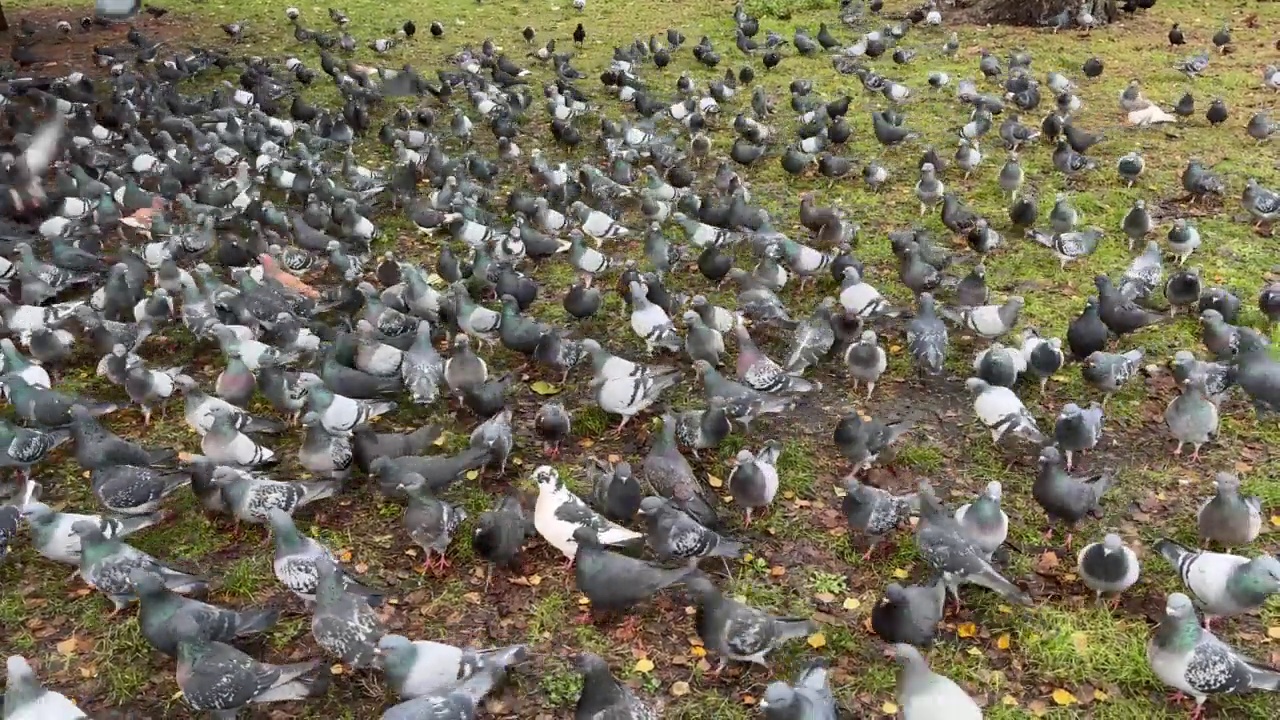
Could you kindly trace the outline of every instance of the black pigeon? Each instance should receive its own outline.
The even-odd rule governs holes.
[[[1228,52],[1228,47],[1232,40],[1231,34],[1228,26],[1223,25],[1223,27],[1213,35],[1212,40],[1213,44],[1224,54]]]
[[[766,70],[772,70],[780,64],[782,57],[780,53],[775,50],[769,50],[762,56],[762,62]]]
[[[1099,316],[1097,299],[1091,297],[1087,300],[1086,305],[1080,316],[1070,322],[1068,329],[1067,338],[1068,347],[1073,357],[1082,361],[1094,352],[1105,350],[1108,333],[1108,329]]]
[[[1084,64],[1082,69],[1087,78],[1098,78],[1103,72],[1104,67],[1102,61],[1096,57],[1090,57]]]
[[[1176,46],[1186,44],[1185,36],[1178,23],[1174,23],[1168,33],[1168,39],[1171,45],[1175,45]]]
[[[532,43],[535,37],[535,33],[534,29],[530,26],[526,26],[521,33],[523,37],[527,43]]]
[[[444,26],[438,21],[432,21],[429,27],[429,31],[432,36],[436,38],[442,37],[444,33]]]
[[[578,23],[574,31],[572,36],[575,43],[580,45],[585,41],[586,33],[582,23]]]
[[[1193,95],[1187,91],[1178,101],[1174,108],[1174,114],[1183,117],[1188,117],[1195,113],[1195,103]]]
[[[1206,112],[1206,118],[1212,126],[1216,126],[1226,121],[1230,115],[1227,106],[1221,98],[1215,98]]]
[[[402,30],[407,38],[412,38],[416,33],[416,24],[411,20],[406,20],[402,26]]]

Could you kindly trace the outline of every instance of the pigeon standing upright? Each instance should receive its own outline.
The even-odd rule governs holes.
[[[1260,498],[1255,496],[1245,497],[1240,496],[1240,481],[1237,476],[1220,471],[1215,478],[1215,495],[1201,505],[1197,515],[1198,532],[1201,538],[1211,542],[1216,541],[1228,547],[1248,544],[1254,541],[1260,533],[1263,521]]]
[[[706,557],[737,558],[742,554],[743,547],[742,543],[730,540],[703,526],[667,499],[657,496],[649,496],[642,501],[639,510],[646,522],[646,543],[661,560],[684,560],[691,568],[696,567],[699,560]]]
[[[788,641],[808,636],[818,628],[811,620],[795,617],[777,617],[767,612],[744,604],[721,593],[706,577],[699,575],[690,578],[686,584],[694,596],[697,607],[695,622],[698,634],[707,649],[719,656],[718,672],[726,666],[729,660],[755,663],[767,668],[766,655]]]
[[[1077,570],[1084,584],[1095,592],[1099,598],[1105,593],[1114,595],[1117,603],[1121,594],[1138,580],[1140,573],[1140,565],[1135,552],[1126,546],[1118,535],[1110,533],[1105,536],[1103,541],[1092,543],[1084,547],[1077,556]]]
[[[582,690],[575,708],[574,720],[658,720],[658,713],[638,698],[627,684],[618,681],[610,671],[608,664],[600,656],[590,653],[583,653],[577,656],[577,666],[583,677]]]
[[[383,625],[365,597],[349,591],[345,575],[331,558],[321,557],[316,560],[317,580],[314,609],[311,624],[312,634],[319,646],[346,665],[357,669],[371,666],[375,663],[377,643],[385,632]]]
[[[1056,447],[1049,446],[1041,449],[1039,460],[1039,469],[1031,488],[1032,497],[1046,512],[1050,518],[1064,521],[1071,526],[1089,514],[1101,516],[1100,499],[1114,482],[1114,476],[1108,472],[1077,478],[1068,474],[1061,454]],[[1071,545],[1071,533],[1067,532],[1067,546]]]
[[[1008,601],[1023,605],[1031,604],[1031,597],[997,572],[985,558],[985,553],[950,515],[934,493],[929,483],[922,480],[919,490],[921,513],[920,521],[916,529],[916,545],[928,565],[941,574],[949,590],[959,603],[958,587],[962,584],[977,584],[997,592]]]
[[[782,443],[776,440],[770,440],[757,454],[745,449],[740,450],[736,457],[736,462],[727,479],[729,491],[736,504],[745,508],[745,525],[749,526],[753,508],[766,508],[771,504],[779,489],[779,477],[776,465],[782,450]]]
[[[958,508],[954,516],[956,521],[969,537],[986,554],[988,561],[1004,542],[1008,534],[1009,518],[1000,505],[1002,494],[1002,487],[1000,481],[991,481],[977,499]]]

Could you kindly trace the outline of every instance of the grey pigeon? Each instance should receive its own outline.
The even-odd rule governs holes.
[[[327,663],[314,661],[285,665],[275,665],[259,662],[237,649],[221,642],[209,641],[193,634],[179,644],[176,675],[179,688],[186,703],[196,711],[209,711],[222,718],[232,717],[250,704],[299,700],[322,695],[328,690],[331,676]]]
[[[850,344],[845,350],[844,357],[847,370],[853,381],[853,389],[857,391],[859,380],[867,385],[867,399],[870,400],[877,381],[887,367],[887,356],[884,348],[880,346],[876,333],[871,329],[862,330],[859,340]]]
[[[957,324],[986,338],[997,338],[1010,331],[1017,322],[1025,302],[1021,296],[1010,296],[1004,304],[962,308],[957,311],[944,308],[941,314]]]
[[[649,496],[641,502],[639,512],[643,515],[646,526],[646,543],[662,561],[685,560],[691,568],[696,567],[699,560],[708,557],[727,558],[736,558],[741,556],[743,549],[742,543],[730,540],[703,526],[667,499],[657,496]]]
[[[1197,159],[1191,158],[1181,176],[1182,186],[1190,193],[1191,203],[1210,195],[1216,195],[1221,196],[1225,190],[1225,186],[1222,180],[1208,169]]]
[[[318,413],[311,411],[302,416],[300,423],[305,429],[302,443],[298,447],[297,456],[301,466],[316,476],[327,477],[338,483],[335,490],[351,475],[351,469],[355,459],[350,432],[332,432],[326,429]]]
[[[1020,351],[1006,346],[999,342],[994,342],[989,346],[981,350],[975,358],[973,368],[976,376],[992,385],[1012,388],[1016,383],[1018,378],[1026,369],[1025,359]]]
[[[914,511],[919,510],[919,496],[915,493],[898,496],[887,491],[861,482],[852,474],[845,478],[844,487],[846,494],[842,502],[841,508],[850,530],[865,533],[870,539],[870,546],[862,558],[868,560],[882,538],[895,530]]]
[[[200,578],[167,567],[151,556],[115,538],[107,538],[99,525],[87,520],[80,520],[73,524],[71,530],[79,537],[82,549],[79,574],[86,584],[107,596],[112,602],[117,613],[136,598],[130,573],[135,570],[144,570],[157,574],[168,588],[181,594],[205,592],[208,588],[208,583]]]
[[[684,313],[683,318],[687,329],[684,345],[685,352],[691,361],[703,360],[718,368],[722,363],[720,356],[725,352],[723,337],[720,332],[713,328],[709,327],[695,311],[689,310]]]
[[[870,618],[872,630],[886,643],[904,643],[919,647],[928,647],[932,645],[940,623],[943,618],[946,596],[946,584],[940,576],[933,579],[930,584],[903,586],[893,581],[886,587],[883,597],[872,609]]]
[[[191,483],[191,473],[183,471],[162,471],[127,465],[116,465],[95,469],[91,475],[91,488],[94,495],[107,510],[124,515],[150,515],[158,510],[164,498]]]
[[[913,423],[909,421],[897,421],[886,423],[874,418],[852,411],[843,416],[838,422],[833,434],[833,440],[841,454],[852,463],[855,470],[869,468],[883,451],[912,429]]]
[[[825,297],[809,318],[799,323],[793,331],[792,338],[785,367],[787,372],[797,376],[810,367],[816,366],[830,351],[835,343],[836,335],[831,323],[832,311],[836,302],[835,298]]]
[[[376,651],[389,684],[399,697],[406,699],[448,692],[456,688],[469,671],[466,665],[479,661],[492,668],[504,671],[528,658],[526,646],[516,645],[479,651],[461,648],[445,643],[421,640],[411,641],[402,635],[386,634],[379,639]]]
[[[1222,315],[1217,309],[1208,308],[1201,311],[1200,319],[1201,323],[1201,338],[1208,350],[1220,360],[1228,360],[1239,352],[1240,348],[1241,334],[1241,328],[1225,321]],[[1266,342],[1266,338],[1261,338]]]
[[[4,447],[0,454],[0,467],[17,467],[24,480],[30,476],[30,468],[41,461],[53,450],[73,436],[64,430],[55,430],[47,432],[36,429],[28,429],[0,419],[0,447]]]
[[[1035,421],[1026,407],[1013,391],[1008,388],[991,385],[980,378],[967,378],[965,385],[973,397],[974,411],[980,421],[991,433],[993,441],[998,444],[1005,435],[1011,433],[1038,445],[1044,438]]]
[[[393,459],[406,456],[425,454],[441,434],[440,428],[432,425],[426,425],[411,432],[401,433],[378,433],[368,423],[353,428],[351,445],[355,463],[362,471],[368,473],[370,464],[378,457],[387,457]]]
[[[271,509],[269,515],[274,546],[273,569],[278,580],[288,589],[309,605],[314,603],[319,574],[318,566],[321,561],[336,562],[330,550],[317,541],[301,533],[290,516],[278,509]],[[376,605],[383,599],[380,593],[362,586],[352,578],[346,577],[345,584],[348,588],[360,592],[369,604]]]
[[[1031,495],[1052,519],[1060,520],[1072,525],[1090,514],[1101,517],[1100,500],[1116,479],[1112,473],[1106,472],[1085,477],[1075,477],[1068,474],[1060,452],[1053,446],[1042,448],[1039,458],[1039,469],[1031,489]],[[1068,545],[1070,545],[1070,533],[1068,533]]]
[[[239,472],[232,468],[224,466],[215,469],[212,478],[222,494],[224,503],[238,520],[256,524],[268,524],[271,510],[277,509],[291,515],[298,508],[321,499],[331,497],[341,489],[341,484],[335,481],[283,482]]]
[[[590,600],[592,611],[604,613],[625,610],[652,597],[665,588],[684,581],[698,572],[696,568],[665,569],[648,562],[608,550],[599,542],[595,530],[589,527],[579,527],[574,532],[573,538],[578,547],[575,559],[575,586]]]
[[[592,488],[590,499],[593,506],[611,520],[617,522],[631,522],[639,510],[644,496],[644,491],[633,474],[630,464],[624,461],[615,464],[600,460],[589,455],[584,461]]]
[[[475,449],[483,448],[488,451],[490,456],[485,464],[496,461],[500,466],[499,473],[504,475],[508,456],[514,444],[511,422],[512,412],[511,408],[506,408],[486,420],[474,429],[470,437],[470,448]]]
[[[19,528],[19,521],[23,512],[17,506],[9,504],[0,505],[0,562],[4,559],[8,553],[10,540],[17,535]]]
[[[299,386],[306,390],[308,410],[319,414],[321,422],[325,429],[332,433],[350,432],[356,426],[370,421],[396,409],[396,403],[388,401],[376,401],[356,399],[330,391],[318,376],[310,376],[299,379]]]
[[[951,720],[981,720],[983,716],[981,710],[972,697],[953,681],[932,671],[919,651],[910,645],[900,643],[893,646],[894,656],[901,667],[898,675],[896,696],[905,720],[931,720],[945,716]]]
[[[771,504],[779,489],[779,479],[777,463],[782,451],[782,443],[777,440],[770,440],[755,454],[744,448],[737,453],[734,466],[730,472],[727,481],[729,492],[735,503],[745,509],[745,525],[750,526],[752,511],[756,508],[766,508]]]
[[[1154,223],[1148,211],[1144,200],[1138,199],[1122,221],[1122,228],[1128,239],[1128,249],[1132,251],[1134,244],[1147,236],[1154,229]]]
[[[733,431],[732,422],[728,415],[726,408],[727,403],[725,399],[716,397],[709,400],[707,408],[686,410],[676,415],[676,437],[683,446],[689,449],[696,459],[700,450],[715,448]]]
[[[311,627],[313,636],[320,647],[346,665],[358,669],[372,666],[376,660],[377,642],[386,631],[365,597],[350,591],[344,574],[329,556],[316,559],[317,583]]]
[[[260,445],[251,438],[241,432],[236,426],[236,417],[231,410],[216,405],[208,411],[213,419],[201,440],[201,451],[204,456],[217,463],[243,467],[256,467],[276,464],[278,460],[274,451]]]
[[[1168,686],[1195,699],[1197,716],[1210,695],[1243,693],[1255,690],[1280,692],[1280,670],[1248,659],[1199,625],[1191,600],[1183,593],[1172,593],[1166,600],[1165,615],[1147,643],[1147,660],[1154,674]]]
[[[1001,507],[1002,487],[1000,481],[990,481],[977,499],[958,508],[953,515],[956,521],[969,537],[986,554],[988,561],[1004,542],[1008,535],[1009,519]]]
[[[66,427],[73,420],[71,409],[78,404],[82,405],[96,417],[115,411],[117,406],[111,403],[97,403],[53,390],[31,385],[20,375],[9,373],[0,378],[4,391],[18,418],[39,428],[49,429]]]
[[[725,667],[729,660],[754,663],[767,668],[766,655],[788,641],[805,637],[818,630],[814,621],[797,617],[779,617],[762,610],[748,606],[724,595],[706,577],[698,575],[690,578],[687,584],[696,601],[695,627],[707,650],[718,655],[720,660],[717,672]]]
[[[80,537],[71,530],[78,521],[86,521],[101,528],[103,535],[108,538],[122,538],[156,524],[160,519],[159,515],[142,515],[120,518],[55,511],[43,503],[36,501],[27,501],[21,508],[21,514],[31,528],[33,546],[40,555],[56,562],[71,565],[80,565],[81,547]]]
[[[1077,557],[1077,571],[1083,583],[1095,592],[1099,598],[1104,594],[1114,595],[1118,603],[1119,595],[1139,580],[1140,570],[1139,561],[1134,551],[1126,546],[1118,535],[1109,532],[1101,542],[1092,543],[1082,548]]]
[[[1170,402],[1163,416],[1171,433],[1178,442],[1173,455],[1181,455],[1183,445],[1189,443],[1193,445],[1193,452],[1189,459],[1194,462],[1199,459],[1199,452],[1202,446],[1218,433],[1219,425],[1219,414],[1217,406],[1208,396],[1203,378],[1191,378],[1186,381],[1182,392]]]
[[[1166,319],[1165,315],[1149,311],[1140,307],[1114,287],[1106,276],[1095,276],[1095,285],[1099,292],[1098,315],[1109,331],[1119,336],[1128,334]]]
[[[1218,542],[1228,547],[1250,544],[1260,533],[1263,521],[1260,497],[1253,496],[1245,497],[1240,495],[1240,479],[1231,473],[1219,472],[1215,479],[1215,495],[1203,503],[1197,513],[1197,519],[1199,536],[1206,541]]]
[[[770,683],[759,705],[764,711],[765,720],[838,720],[838,710],[836,701],[830,689],[827,668],[820,661],[811,664],[800,673],[793,686],[781,681]]]
[[[10,655],[7,660],[6,680],[2,713],[4,720],[77,720],[89,717],[72,701],[62,694],[44,688],[25,658],[19,655]]]
[[[715,510],[714,499],[709,490],[698,481],[688,461],[683,455],[675,441],[676,422],[673,416],[665,414],[662,419],[662,430],[656,435],[641,467],[644,478],[659,494],[673,501],[677,506],[708,527],[718,527],[719,519]]]
[[[610,671],[608,664],[600,656],[590,653],[581,653],[576,659],[576,664],[583,677],[582,690],[575,708],[574,720],[659,720],[657,712],[637,698],[629,686],[617,680]]]
[[[1025,328],[1022,333],[1022,343],[1021,350],[1027,371],[1030,375],[1039,378],[1042,393],[1045,388],[1049,378],[1059,371],[1065,363],[1065,357],[1062,348],[1062,342],[1060,338],[1042,338],[1035,328]]]
[[[821,389],[821,384],[808,381],[791,374],[761,351],[752,339],[746,328],[743,316],[739,313],[734,329],[739,348],[736,364],[737,375],[742,383],[751,389],[762,392],[808,392]]]
[[[467,472],[482,466],[492,456],[489,447],[470,447],[455,455],[402,456],[398,458],[378,457],[370,465],[370,475],[376,478],[379,490],[389,497],[402,497],[404,493],[398,489],[405,475],[415,473],[424,478],[428,487],[432,492],[441,493]]]
[[[936,376],[942,374],[947,350],[948,337],[946,327],[935,313],[935,304],[933,296],[928,293],[922,293],[918,298],[919,310],[916,316],[909,323],[907,329],[907,346],[916,366],[923,374]]]
[[[429,695],[411,699],[390,707],[381,715],[380,720],[475,720],[478,700],[469,694],[460,690],[445,694]]]
[[[1136,257],[1125,270],[1119,282],[1119,294],[1127,300],[1145,300],[1152,297],[1153,293],[1162,286],[1164,273],[1163,264],[1163,254],[1158,244],[1149,240],[1143,253]]]
[[[424,567],[442,570],[448,566],[446,552],[454,533],[467,516],[466,510],[435,497],[421,475],[407,472],[400,480],[402,490],[408,495],[409,502],[402,521],[410,537],[424,551]],[[433,554],[438,556],[438,563],[433,562]]]
[[[140,569],[132,571],[131,576],[139,601],[138,622],[141,633],[150,645],[166,655],[175,657],[181,640],[198,638],[211,641],[226,642],[267,631],[276,624],[280,615],[279,609],[233,611],[188,598],[167,589],[161,576]],[[196,629],[197,636],[183,636],[184,628]]]
[[[1174,568],[1185,586],[1192,594],[1198,607],[1204,611],[1206,628],[1216,617],[1230,617],[1259,610],[1271,596],[1280,594],[1280,561],[1272,555],[1264,553],[1252,559],[1237,555],[1189,549],[1168,539],[1162,539],[1153,546]]]
[[[1090,404],[1089,409],[1081,409],[1075,402],[1064,405],[1057,418],[1054,429],[1054,439],[1057,446],[1065,456],[1067,471],[1073,468],[1073,457],[1075,453],[1091,450],[1096,446],[1101,436],[1104,415],[1102,407],[1096,402]]]
[[[569,435],[571,431],[571,417],[562,404],[554,401],[548,401],[540,406],[534,417],[534,425],[539,435],[544,441],[544,449],[552,459],[558,459],[560,451],[560,445]]]
[[[1111,395],[1119,390],[1125,383],[1139,372],[1144,353],[1143,349],[1135,349],[1121,353],[1113,353],[1102,351],[1095,351],[1087,357],[1082,365],[1081,373],[1086,382],[1100,389],[1105,393],[1101,407],[1105,408]]]
[[[155,466],[176,462],[177,452],[171,448],[147,448],[119,437],[104,426],[83,406],[74,406],[71,410],[73,420],[70,427],[72,438],[75,442],[76,459],[82,468],[89,470],[111,465]]]
[[[950,515],[935,494],[928,482],[921,481],[919,491],[921,514],[916,530],[916,545],[927,564],[941,575],[949,590],[959,603],[958,589],[961,584],[977,584],[992,590],[1011,602],[1024,605],[1032,604],[1030,596],[999,574],[985,558],[985,554]]]
[[[709,402],[717,399],[723,401],[727,416],[740,422],[745,429],[749,428],[751,421],[761,414],[772,414],[781,413],[795,407],[796,401],[791,397],[781,397],[759,392],[727,378],[705,361],[699,360],[693,364],[704,385],[704,393]]]

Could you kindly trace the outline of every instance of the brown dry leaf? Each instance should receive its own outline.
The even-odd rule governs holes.
[[[1043,717],[1046,713],[1048,709],[1048,704],[1043,700],[1038,699],[1031,701],[1028,705],[1028,709],[1034,717]]]
[[[358,574],[363,574],[368,572],[369,566],[363,562],[355,564],[354,568]]]
[[[527,577],[527,581],[529,586],[536,586],[540,585],[543,579],[540,575],[535,574]]]
[[[607,456],[607,461],[612,464],[619,464],[622,460],[621,456],[615,454],[611,454]]]
[[[1273,626],[1268,628],[1267,633],[1267,637],[1274,639],[1280,639],[1280,626]]]
[[[753,696],[748,694],[744,694],[741,699],[742,703],[749,706],[755,705],[757,701]]]
[[[677,681],[671,685],[670,694],[675,697],[681,697],[689,694],[690,690],[690,686],[688,682],[684,681]]]
[[[352,552],[348,549],[343,549],[339,551],[338,557],[340,561],[345,563],[350,561],[352,557]]]
[[[820,593],[815,593],[814,598],[819,601],[825,603],[829,603],[834,602],[835,598],[833,594],[825,592],[818,592]]]
[[[595,443],[592,439],[588,438],[584,438],[579,441],[579,446],[585,449],[593,447]]]
[[[820,632],[809,635],[807,642],[813,649],[820,649],[826,645],[825,635]]]
[[[1054,702],[1061,706],[1065,706],[1078,703],[1078,699],[1070,692],[1061,688],[1059,688],[1054,690],[1051,696]]]
[[[634,667],[634,671],[641,673],[650,673],[655,667],[653,661],[646,657],[638,660]]]
[[[996,644],[998,649],[1004,651],[1009,649],[1011,642],[1010,635],[1006,633],[999,636]]]
[[[57,643],[55,647],[60,654],[68,657],[76,653],[79,645],[78,638],[73,635]]]
[[[960,638],[971,638],[976,636],[977,630],[975,623],[967,622],[957,626],[957,633]]]
[[[1045,573],[1059,566],[1060,562],[1055,552],[1051,551],[1046,551],[1038,557],[1035,570],[1040,573]]]
[[[780,566],[774,566],[770,568],[770,575],[774,577],[782,577],[786,572],[786,567]]]

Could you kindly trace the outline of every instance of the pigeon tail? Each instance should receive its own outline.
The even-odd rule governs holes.
[[[745,545],[741,542],[726,539],[722,537],[716,547],[711,550],[708,557],[714,557],[735,558],[740,557],[745,549]]]
[[[780,644],[788,640],[806,637],[817,631],[818,627],[812,620],[801,618],[777,618],[774,623],[777,630],[777,643]]]
[[[281,673],[275,685],[253,698],[254,703],[267,703],[300,700],[321,695],[328,691],[331,675],[324,663],[317,661],[273,667]]]
[[[280,609],[270,608],[272,609],[242,611],[237,614],[236,637],[243,637],[263,632],[275,625],[280,618]]]
[[[120,525],[115,537],[123,537],[156,524],[162,519],[162,515],[158,512],[153,514],[130,516],[124,516],[113,518]]]
[[[1154,548],[1176,568],[1181,572],[1181,563],[1183,558],[1196,553],[1186,547],[1166,538],[1162,538],[1155,544]]]
[[[285,426],[282,422],[270,419],[250,416],[247,422],[241,430],[246,433],[280,434],[284,432]]]
[[[979,573],[968,576],[967,580],[973,583],[992,590],[1011,602],[1028,606],[1032,604],[1031,597],[992,568],[988,567]]]

